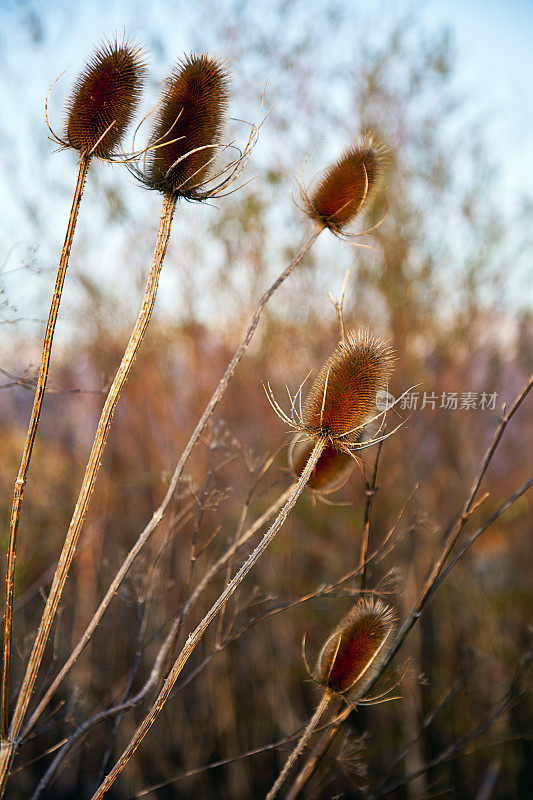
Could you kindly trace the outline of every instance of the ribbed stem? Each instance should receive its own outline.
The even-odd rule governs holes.
[[[322,229],[318,227],[302,246],[285,269],[262,296],[255,311],[250,324],[232,359],[214,392],[186,446],[176,466],[164,498],[121,566],[89,625],[75,649],[56,678],[43,697],[24,729],[23,735],[26,735],[35,722],[45,706],[80,654],[87,645],[116,592],[129,571],[135,559],[161,521],[171,500],[175,496],[183,470],[192,451],[203,432],[217,405],[220,401],[239,363],[246,351],[256,329],[265,306],[274,293],[282,284],[310,249]]]
[[[103,599],[85,631],[63,667],[48,688],[22,731],[21,736],[25,738],[64,679],[91,639],[112,599],[116,595],[121,584],[128,572],[131,565],[145,543],[147,536],[141,535],[116,574]],[[191,608],[203,591],[216,574],[236,551],[240,547],[269,519],[273,516],[286,501],[293,487],[291,486],[257,519],[239,539],[236,544],[227,550],[218,561],[214,563],[203,577],[186,602],[182,612],[183,619],[187,616]]]
[[[84,153],[80,156],[78,176],[61,255],[42,348],[40,368],[36,386],[33,406],[29,422],[20,465],[15,485],[10,525],[5,584],[3,659],[1,693],[0,730],[2,739],[7,738],[8,726],[8,698],[12,621],[17,534],[24,489],[37,430],[48,374],[54,333],[75,229],[84,186],[91,157]]]
[[[265,799],[266,800],[273,800],[278,791],[296,760],[307,744],[320,719],[330,702],[332,695],[330,691],[326,690],[321,700],[298,742],[286,762],[283,769]]]
[[[165,197],[154,253],[147,280],[142,305],[134,328],[104,405],[74,512],[56,570],[18,698],[9,732],[11,746],[0,753],[0,785],[3,791],[16,745],[16,741],[31,697],[48,638],[75,551],[91,495],[94,488],[107,438],[117,403],[145,334],[155,302],[160,273],[169,238],[176,201],[174,197]]]
[[[275,521],[226,588],[188,639],[173,665],[158,696],[125,750],[111,771],[98,788],[91,800],[101,800],[124,768],[150,729],[169,696],[182,669],[211,622],[222,608],[269,545],[283,524],[305,486],[327,442],[326,438],[319,438],[316,443],[307,463],[289,498]]]
[[[289,791],[286,796],[285,800],[296,800],[304,786],[313,774],[320,761],[327,751],[331,743],[335,737],[343,721],[354,709],[348,705],[340,715],[339,712],[343,701],[341,701],[338,707],[338,711],[335,715],[336,721],[329,726],[316,745],[297,775]]]

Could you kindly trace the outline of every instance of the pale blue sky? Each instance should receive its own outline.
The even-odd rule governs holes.
[[[388,4],[385,0],[369,0],[362,7],[382,9],[385,17],[389,8],[412,10],[432,27],[443,25],[450,27],[455,41],[457,56],[456,84],[459,90],[472,98],[474,112],[485,111],[490,119],[491,134],[498,138],[502,157],[514,186],[529,188],[533,161],[533,23],[533,0],[421,0],[414,2],[403,0]],[[65,30],[65,20],[69,20],[71,4],[55,0],[43,4],[16,0],[0,0],[0,49],[8,64],[21,59],[28,40],[21,35],[17,24],[31,6],[39,9],[54,50],[46,54],[50,70],[44,60],[39,63],[43,73],[66,69],[76,69],[85,56],[88,42],[97,42],[109,32],[124,29],[144,42],[146,5],[135,0],[110,0],[104,4],[96,0],[78,0],[76,12],[72,14],[72,25]],[[177,53],[191,48],[191,35],[196,39],[193,46],[216,47],[208,24],[199,32],[190,5],[182,0],[154,0],[150,5],[150,32],[157,30],[159,20],[162,26],[161,39],[169,41],[169,10],[175,10],[172,38]],[[268,20],[270,4],[264,0],[253,3],[256,16],[264,22]],[[41,74],[28,76],[37,96],[42,94]],[[16,97],[3,111],[3,116],[16,113]],[[306,7],[312,16],[314,5],[320,7],[320,0],[311,1]],[[349,6],[351,0],[342,0],[339,4]],[[60,47],[55,38],[61,37]]]
[[[0,127],[3,155],[0,177],[0,290],[3,285],[24,319],[45,314],[42,298],[49,295],[50,274],[33,276],[31,282],[19,280],[18,273],[2,278],[2,269],[16,267],[28,248],[39,241],[41,263],[54,268],[75,175],[75,160],[70,153],[52,156],[43,121],[43,98],[51,81],[67,69],[51,100],[52,117],[61,125],[62,103],[69,86],[93,47],[105,36],[124,30],[144,44],[150,52],[150,73],[155,83],[168,72],[168,52],[181,54],[197,48],[225,53],[225,42],[220,40],[207,11],[209,0],[199,0],[193,5],[181,0],[108,0],[80,0],[74,8],[68,0],[51,0],[44,4],[35,0],[0,0],[0,100],[2,107]],[[524,196],[532,196],[533,144],[533,0],[470,0],[421,0],[410,2],[338,0],[337,5],[354,11],[351,24],[360,27],[373,20],[375,38],[399,9],[420,18],[430,30],[449,26],[455,46],[454,86],[459,96],[469,98],[462,111],[482,126],[491,159],[500,169],[501,209],[512,219]],[[238,52],[232,67],[237,88],[245,80],[261,94],[267,76],[272,99],[276,99],[276,83],[290,76],[290,69],[272,62],[272,75],[254,75],[252,64],[239,65]],[[250,38],[276,26],[270,2],[242,2]],[[125,248],[120,232],[107,228],[105,265],[97,252],[87,258],[84,269],[105,270]],[[143,205],[140,213],[157,220],[159,199],[139,191],[130,180],[132,203]],[[292,25],[298,27],[298,15],[305,15],[305,24],[314,25],[322,5],[318,0],[297,3]],[[522,306],[532,302],[533,273],[529,264],[529,295],[522,270],[517,282],[513,301]],[[80,244],[101,221],[99,208],[91,209],[92,220],[83,217],[76,237]],[[112,184],[118,170],[101,170],[92,179]],[[251,119],[253,114],[240,105],[237,91],[234,114]],[[73,290],[69,283],[64,302],[64,315],[67,319]],[[284,29],[283,36],[295,36],[298,31]],[[289,165],[297,175],[302,162]],[[39,190],[48,186],[44,202]],[[227,6],[230,0],[219,0],[220,6]],[[74,249],[72,272],[77,266]],[[19,248],[7,257],[13,244]],[[351,41],[351,30],[346,31],[347,42]],[[262,158],[261,146],[254,157]],[[327,58],[327,45],[320,57]]]
[[[411,10],[431,27],[447,26],[451,29],[456,47],[457,67],[455,82],[459,91],[472,99],[472,114],[486,113],[487,131],[503,163],[511,188],[529,191],[533,173],[533,0],[395,0],[367,0],[361,8],[382,10],[384,19],[390,9]],[[75,13],[71,13],[72,5],[61,0],[50,0],[44,4],[25,0],[0,0],[0,48],[3,58],[12,67],[18,60],[22,65],[24,50],[28,45],[27,35],[21,35],[19,20],[33,7],[38,8],[53,49],[30,65],[38,73],[28,76],[28,92],[41,98],[43,78],[67,70],[65,81],[69,81],[85,57],[88,42],[95,43],[110,32],[124,30],[144,43],[161,24],[161,40],[168,42],[171,36],[175,52],[186,51],[192,47],[217,48],[208,21],[203,29],[198,30],[198,17],[184,0],[153,0],[149,12],[150,30],[146,31],[147,5],[136,0],[79,0]],[[9,97],[9,87],[4,86],[3,117],[16,118],[18,97]],[[270,14],[270,2],[260,0],[253,3],[254,15],[267,27]],[[321,7],[320,0],[312,0],[304,7],[313,16],[313,6]],[[340,0],[339,5],[349,7],[352,0]],[[169,31],[169,19],[175,20],[175,28]],[[204,2],[200,0],[196,5],[200,10]],[[157,60],[151,67],[157,71]]]
[[[475,104],[474,112],[486,115],[488,136],[500,158],[510,190],[531,192],[533,181],[533,0],[427,0],[423,5],[423,16],[432,24],[444,24],[452,29],[456,44],[457,59],[456,84],[459,90],[472,99]]]

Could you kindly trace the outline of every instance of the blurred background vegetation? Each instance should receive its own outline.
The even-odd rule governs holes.
[[[437,406],[400,413],[409,421],[384,445],[372,520],[371,544],[381,541],[418,483],[398,526],[405,533],[392,554],[369,572],[369,587],[381,587],[400,613],[413,604],[445,533],[457,517],[499,418],[501,403],[510,403],[531,373],[530,236],[525,221],[530,201],[502,202],[496,153],[487,151],[483,126],[454,90],[454,45],[447,31],[428,30],[414,12],[389,14],[339,3],[274,2],[267,11],[249,3],[201,1],[194,10],[156,4],[151,12],[136,1],[121,9],[150,52],[152,81],[145,99],[146,111],[153,105],[159,80],[184,50],[214,48],[230,62],[233,79],[231,135],[243,142],[265,91],[266,105],[274,104],[248,168],[252,182],[214,207],[186,205],[179,207],[160,291],[157,313],[117,411],[106,455],[40,681],[42,690],[75,645],[123,557],[162,499],[175,463],[235,348],[259,296],[307,234],[307,224],[297,207],[299,178],[306,186],[359,130],[373,129],[389,150],[386,199],[379,196],[360,230],[388,214],[374,236],[346,242],[324,235],[273,300],[201,446],[196,447],[171,515],[154,536],[92,642],[61,689],[48,719],[19,752],[10,798],[28,797],[51,757],[32,761],[76,728],[85,717],[121,699],[135,663],[134,690],[145,680],[166,628],[183,601],[192,531],[203,544],[218,532],[194,567],[196,581],[232,539],[259,464],[271,454],[275,460],[252,495],[247,519],[251,521],[288,485],[287,433],[268,405],[261,383],[268,380],[280,398],[331,352],[338,338],[338,322],[327,292],[338,297],[346,269],[351,269],[343,313],[349,329],[365,325],[391,340],[400,358],[390,389],[396,397],[409,387],[438,396]],[[226,612],[222,632],[213,627],[156,725],[109,796],[130,799],[145,787],[290,735],[305,722],[319,698],[299,655],[304,630],[312,656],[352,602],[346,588],[262,620],[207,662],[194,679],[186,678],[212,651],[216,641],[274,606],[314,592],[356,566],[364,513],[365,487],[357,469],[330,505],[305,496]],[[531,607],[531,499],[525,495],[483,535],[434,596],[396,660],[402,699],[351,715],[303,796],[357,798],[376,791],[407,742],[422,732],[388,780],[400,782],[475,729],[506,691],[526,650]],[[78,490],[105,391],[120,359],[138,303],[158,219],[158,199],[136,186],[123,168],[93,165],[73,249],[63,313],[20,526],[13,673],[17,687]],[[31,386],[41,342],[41,319],[45,314],[75,170],[72,154],[51,155],[40,107],[25,109],[19,137],[4,134],[4,193],[10,197],[2,231],[0,359],[0,498],[2,542],[6,541],[13,486],[33,397]],[[397,798],[526,798],[531,755],[527,700],[522,696],[473,742],[386,796]],[[4,6],[30,68],[37,69],[42,98],[59,71],[42,65],[64,56],[76,71],[97,41],[78,40],[85,15],[57,2],[49,14],[32,2]],[[266,793],[289,745],[153,789],[146,797],[252,798]],[[483,486],[490,494],[469,525],[482,521],[526,479],[532,423],[531,406],[523,406],[506,433]],[[94,729],[68,760],[46,798],[90,797],[113,727],[109,721]],[[442,392],[497,393],[495,409],[440,409]],[[118,756],[142,716],[142,707],[121,720],[113,752]],[[57,126],[72,69],[54,88],[49,108]],[[4,55],[5,75],[22,98],[27,75]],[[422,721],[459,678],[461,685],[430,726],[422,730]],[[202,608],[221,591],[222,575],[206,595]],[[192,509],[179,525],[172,519],[188,506]],[[175,12],[176,34],[168,32],[168,17]],[[199,617],[199,606],[188,620],[186,631]],[[375,452],[365,451],[370,471]]]

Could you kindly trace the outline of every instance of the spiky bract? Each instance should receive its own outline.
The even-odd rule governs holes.
[[[396,622],[396,616],[394,610],[379,599],[371,598],[362,598],[348,613],[324,644],[318,659],[316,673],[319,682],[334,692],[342,694],[356,689],[360,690],[372,680],[388,652],[387,644],[391,641]]]
[[[311,193],[304,192],[305,211],[313,219],[320,224],[339,232],[354,219],[357,214],[367,205],[375,193],[383,173],[385,151],[382,145],[378,144],[371,134],[365,134],[348,147],[337,161],[329,167]]]
[[[375,412],[376,393],[385,389],[395,363],[394,351],[380,339],[374,337],[364,328],[356,334],[348,333],[325,363],[314,382],[305,402],[302,417],[305,430],[312,437],[326,436],[333,447],[340,448],[354,441],[361,428]]]
[[[163,91],[163,99],[152,131],[151,145],[142,179],[147,186],[167,194],[173,194],[196,200],[202,193],[202,188],[211,173],[211,164],[216,154],[216,146],[220,141],[228,99],[228,76],[226,67],[219,59],[205,54],[193,54],[179,63],[165,83]]]
[[[341,487],[355,463],[351,455],[330,446],[326,446],[319,459],[306,485],[308,489],[322,495],[328,494]],[[299,477],[303,471],[314,447],[314,441],[310,440],[300,441],[300,435],[297,435],[291,444],[289,451],[289,466],[295,477]]]
[[[102,158],[112,158],[136,109],[140,96],[143,78],[146,70],[144,57],[139,47],[125,41],[118,43],[105,41],[96,51],[77,80],[67,107],[67,116],[65,133],[66,143],[76,150]]]

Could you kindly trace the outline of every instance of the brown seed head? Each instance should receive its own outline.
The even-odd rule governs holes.
[[[342,486],[348,474],[355,465],[355,461],[349,454],[328,445],[324,449],[306,485],[312,491],[322,495],[329,494]],[[310,457],[314,444],[312,440],[299,441],[299,435],[297,435],[289,447],[289,466],[294,476],[299,477],[302,473]]]
[[[353,689],[362,690],[363,686],[368,684],[376,674],[388,651],[387,644],[391,642],[396,622],[396,615],[392,608],[378,599],[363,598],[354,606],[326,641],[319,655],[316,671],[318,681],[333,692],[344,693]]]
[[[138,46],[123,41],[122,43],[105,41],[95,52],[85,69],[78,78],[67,106],[67,115],[65,137],[69,146],[81,152],[86,152],[101,158],[110,158],[119,144],[136,109],[142,88],[142,82],[146,69],[143,54]]]
[[[303,421],[306,431],[314,437],[326,436],[334,448],[355,441],[361,427],[375,413],[376,392],[385,389],[395,364],[395,352],[381,340],[374,337],[364,328],[356,334],[348,333],[322,367],[309,392],[303,410]]]
[[[211,171],[211,162],[216,153],[214,146],[220,141],[228,99],[228,75],[225,65],[218,59],[205,54],[197,55],[193,54],[179,63],[165,83],[162,103],[154,125],[151,140],[154,149],[149,153],[144,181],[147,186],[167,194],[175,194],[191,199],[197,199],[201,193],[201,184],[205,183]]]
[[[310,194],[304,193],[305,209],[308,215],[317,222],[333,230],[338,231],[351,222],[360,211],[367,205],[374,195],[382,176],[385,162],[383,146],[377,143],[371,134],[365,134],[347,148],[339,159],[325,171],[317,186]]]

